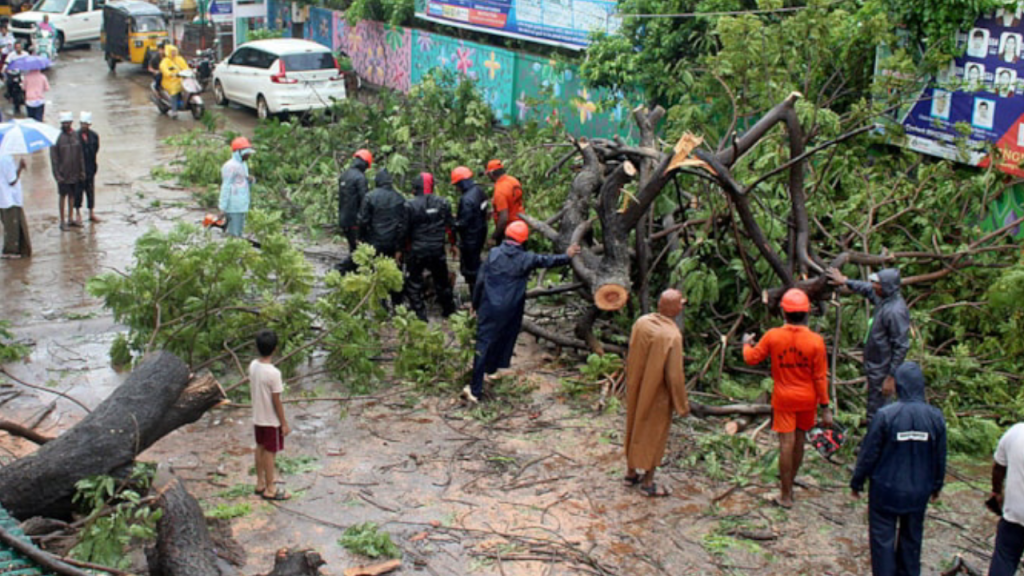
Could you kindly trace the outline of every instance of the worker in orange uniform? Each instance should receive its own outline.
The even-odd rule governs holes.
[[[772,395],[772,430],[778,434],[780,443],[779,466],[781,481],[781,496],[775,503],[784,508],[792,508],[794,500],[793,490],[794,480],[802,463],[806,432],[815,426],[816,407],[821,409],[821,422],[826,426],[831,426],[833,422],[828,393],[826,348],[822,337],[807,327],[810,305],[808,297],[801,289],[791,288],[784,294],[781,303],[785,321],[784,326],[770,330],[754,345],[754,334],[748,333],[743,336],[743,358],[748,365],[755,365],[767,358],[771,358],[771,372],[774,383]]]
[[[505,237],[505,229],[508,224],[521,220],[520,214],[524,211],[523,206],[523,193],[521,185],[518,179],[506,173],[502,161],[494,158],[487,163],[485,172],[494,184],[493,205],[493,216],[496,224],[493,236],[494,242],[497,245],[501,243]]]

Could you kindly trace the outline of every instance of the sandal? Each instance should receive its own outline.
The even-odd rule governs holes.
[[[291,499],[291,495],[286,492],[282,489],[278,489],[273,495],[268,495],[265,493],[261,494],[261,498],[265,500],[274,501],[286,501]]]
[[[659,487],[657,483],[653,483],[649,486],[640,485],[639,488],[645,497],[653,498],[666,497],[670,496],[671,492],[666,489]]]
[[[638,485],[641,481],[640,475],[633,476],[626,476],[622,478],[624,486],[629,487],[634,487]]]
[[[265,492],[266,488],[261,489],[255,488],[254,489],[253,494],[258,496],[262,496]]]
[[[789,510],[793,508],[793,504],[787,505],[783,503],[779,497],[774,497],[769,500],[771,505],[785,510]]]

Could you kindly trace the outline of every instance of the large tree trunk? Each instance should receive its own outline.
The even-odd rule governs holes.
[[[214,544],[209,533],[203,512],[198,503],[186,490],[181,482],[161,465],[153,486],[158,495],[157,505],[164,512],[158,523],[156,545],[146,551],[147,561],[151,576],[221,576],[225,573],[219,568]]]
[[[116,390],[82,421],[57,438],[48,442],[32,455],[19,459],[0,470],[0,503],[14,516],[21,519],[37,516],[67,518],[72,510],[72,499],[77,481],[88,476],[115,473],[129,466],[139,454],[165,435],[181,426],[195,421],[225,397],[223,391],[211,376],[190,379],[188,366],[171,353],[159,352],[147,358]]]

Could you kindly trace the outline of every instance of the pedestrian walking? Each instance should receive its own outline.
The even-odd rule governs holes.
[[[3,225],[4,235],[2,254],[3,259],[14,259],[32,256],[32,252],[27,223],[23,208],[23,198],[21,182],[21,176],[26,168],[26,163],[23,158],[16,163],[12,155],[0,155],[0,221]]]
[[[284,439],[291,431],[286,418],[281,398],[284,388],[280,371],[273,365],[273,355],[277,348],[278,340],[277,336],[273,331],[263,330],[256,335],[256,345],[260,357],[251,362],[249,368],[249,378],[255,440],[255,468],[257,479],[254,493],[268,500],[282,501],[290,499],[290,495],[275,481],[276,467],[276,456],[284,447]]]
[[[219,205],[220,211],[226,215],[226,234],[235,237],[241,237],[244,231],[246,217],[250,206],[251,186],[255,180],[249,173],[247,161],[255,151],[247,137],[236,137],[231,143],[231,158],[225,162],[221,169],[222,181]]]
[[[60,230],[66,231],[72,227],[82,227],[82,222],[73,220],[73,211],[74,199],[86,177],[84,152],[81,140],[73,130],[73,113],[65,111],[60,113],[61,132],[54,146],[50,147],[51,169],[58,186],[59,202]],[[68,218],[65,222],[65,212]]]
[[[454,221],[448,200],[434,194],[434,179],[432,173],[424,172],[414,178],[412,188],[414,197],[406,203],[407,228],[409,239],[409,248],[406,264],[408,277],[406,287],[409,303],[412,309],[421,320],[427,321],[426,307],[423,296],[424,282],[424,271],[429,272],[444,316],[448,317],[455,311],[455,307],[444,248],[448,242],[454,246]]]
[[[749,365],[756,365],[770,357],[773,383],[772,400],[772,430],[778,434],[780,446],[779,460],[780,496],[773,502],[784,508],[791,508],[794,503],[793,484],[803,461],[805,434],[816,425],[816,412],[820,408],[822,422],[829,427],[833,423],[828,392],[826,348],[822,337],[809,329],[807,325],[811,302],[801,289],[791,288],[784,294],[781,302],[785,323],[782,327],[774,328],[766,332],[759,342],[754,342],[754,334],[743,335],[743,359]]]
[[[496,245],[504,236],[505,228],[509,223],[520,220],[520,215],[523,211],[523,191],[519,180],[506,173],[503,163],[500,159],[493,159],[486,164],[486,174],[494,184],[494,191],[492,200],[493,208],[493,217],[495,221],[495,230],[493,236]]]
[[[51,89],[47,77],[39,70],[31,70],[25,74],[22,82],[25,93],[26,113],[28,117],[37,121],[42,122],[44,117],[45,107],[45,94]]]
[[[878,411],[861,446],[855,470],[850,483],[853,498],[859,498],[866,480],[870,481],[868,508],[872,576],[919,576],[921,572],[921,548],[925,515],[929,500],[936,503],[943,487],[946,463],[946,425],[941,411],[926,402],[924,391],[926,383],[918,363],[906,362],[898,368],[895,375],[899,401]]]
[[[84,195],[89,212],[89,221],[95,223],[101,222],[95,214],[95,176],[98,170],[97,157],[100,145],[100,140],[98,134],[91,130],[92,118],[91,112],[80,112],[78,133],[82,143],[85,165],[85,178],[81,183],[75,198],[76,221],[81,222],[81,210]]]
[[[461,194],[457,210],[456,227],[458,233],[460,260],[460,271],[473,297],[481,261],[481,252],[486,241],[487,229],[486,217],[488,204],[487,198],[481,188],[473,181],[473,173],[468,167],[460,166],[451,171],[451,182]]]
[[[365,196],[359,215],[358,222],[361,240],[373,246],[378,255],[386,256],[401,260],[400,251],[406,236],[406,214],[405,199],[393,188],[393,180],[387,169],[380,169],[375,176],[375,189]]]
[[[339,178],[338,189],[338,198],[339,228],[346,238],[350,255],[355,250],[359,236],[358,217],[362,208],[362,204],[368,191],[368,185],[365,173],[368,168],[372,167],[373,161],[372,153],[364,148],[355,152],[348,168]]]
[[[473,307],[477,315],[477,338],[471,384],[464,388],[463,397],[476,404],[482,396],[485,375],[510,366],[516,340],[521,327],[525,305],[526,287],[530,274],[537,269],[568,265],[573,257],[581,251],[577,244],[570,245],[565,254],[553,255],[538,254],[525,250],[524,245],[528,238],[529,229],[525,222],[520,221],[507,226],[505,242],[491,250],[477,280],[477,285],[473,293]]]
[[[626,364],[626,427],[624,444],[627,466],[624,482],[627,487],[638,486],[644,495],[650,497],[664,497],[670,495],[669,491],[654,482],[655,473],[663,458],[667,444],[673,411],[680,416],[687,416],[690,411],[685,381],[682,335],[674,320],[683,309],[684,300],[679,290],[669,289],[660,294],[658,312],[641,316],[632,327]]]
[[[908,307],[900,293],[900,272],[896,269],[884,269],[869,276],[869,282],[851,280],[834,268],[828,268],[827,275],[832,284],[846,287],[868,299],[875,307],[864,348],[863,359],[868,388],[866,417],[868,425],[875,414],[895,392],[895,372],[904,361],[910,346],[909,338],[910,318]]]
[[[995,546],[987,576],[1012,576],[1017,573],[1024,550],[1024,423],[1017,423],[1004,433],[999,442],[995,453],[991,476],[992,482],[992,496],[1001,515],[997,528]]]

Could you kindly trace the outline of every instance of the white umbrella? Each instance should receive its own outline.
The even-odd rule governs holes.
[[[53,146],[60,135],[60,129],[31,119],[16,119],[0,124],[0,155],[32,153]]]

